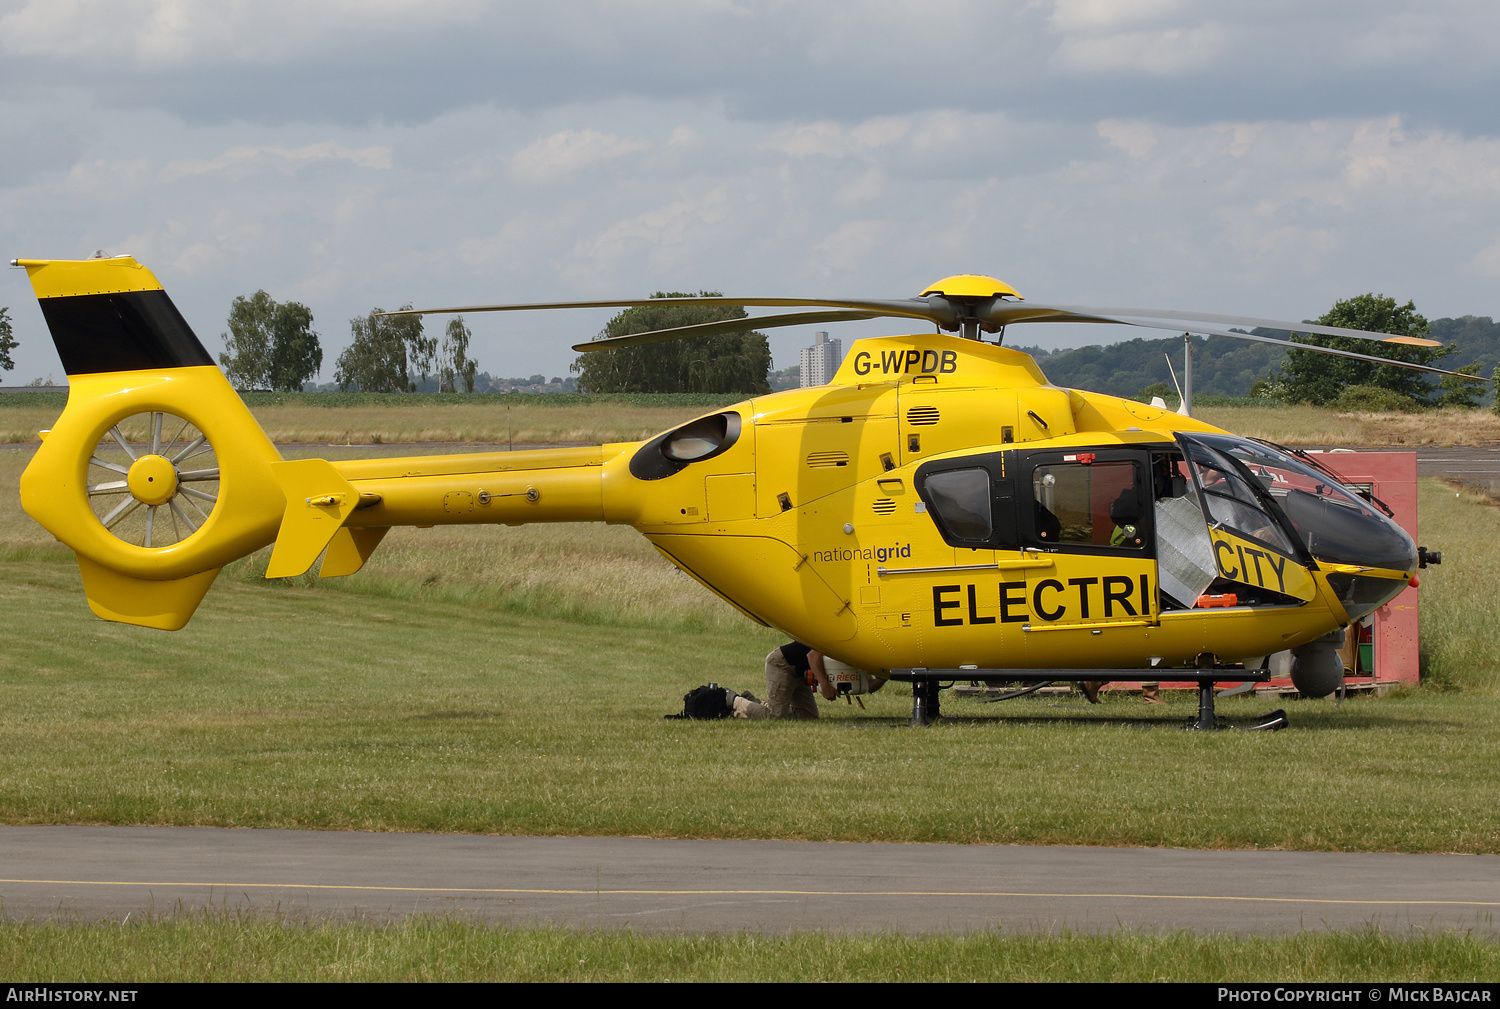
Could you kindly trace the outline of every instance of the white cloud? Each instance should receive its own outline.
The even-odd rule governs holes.
[[[760,149],[776,151],[794,158],[864,156],[895,143],[907,134],[911,124],[907,119],[899,117],[881,117],[847,127],[832,121],[823,121],[794,126],[775,133],[758,144]]]
[[[243,145],[234,147],[211,159],[191,159],[169,163],[162,174],[165,179],[170,180],[221,172],[246,173],[266,168],[284,172],[293,171],[309,163],[340,160],[347,161],[360,168],[379,170],[392,169],[391,149],[382,145],[353,149],[332,140],[293,148],[276,145],[268,146]]]
[[[1468,264],[1471,272],[1488,277],[1500,277],[1500,238],[1497,238],[1494,242],[1477,252]]]
[[[1500,138],[1466,138],[1456,133],[1443,131],[1405,131],[1398,116],[1359,124],[1347,144],[1344,178],[1350,186],[1359,189],[1405,193],[1409,199],[1426,201],[1500,196]]]
[[[1337,248],[1337,239],[1333,229],[1326,227],[1304,227],[1284,223],[1284,205],[1268,200],[1248,206],[1233,206],[1222,209],[1217,215],[1224,226],[1224,236],[1237,248],[1256,257],[1273,257],[1285,261],[1290,258],[1312,267]]]
[[[1055,0],[1048,22],[1055,29],[1065,32],[1113,30],[1123,26],[1156,19],[1175,13],[1184,7],[1182,0]]]
[[[1137,121],[1105,120],[1097,124],[1096,129],[1100,136],[1124,153],[1133,161],[1144,161],[1156,146],[1157,141],[1155,129],[1149,124]]]
[[[731,207],[727,185],[719,185],[700,193],[687,195],[610,225],[592,237],[580,240],[572,251],[568,273],[586,283],[594,285],[607,281],[623,263],[632,258],[648,262],[657,270],[669,269],[683,262],[683,257],[695,249],[711,246],[722,234],[720,229],[729,219]]]
[[[89,255],[97,248],[148,256],[200,332],[217,333],[231,297],[260,288],[308,301],[323,323],[410,300],[433,304],[579,297],[698,286],[761,292],[907,293],[938,275],[975,270],[1003,277],[1039,299],[1172,305],[1304,317],[1362,289],[1412,296],[1427,314],[1500,314],[1500,109],[1488,97],[1500,83],[1500,6],[1436,0],[1372,0],[1234,5],[1213,0],[952,0],[934,9],[906,0],[804,6],[792,20],[780,0],[555,0],[554,4],[132,0],[0,0],[0,132],[18,139],[0,157],[0,225],[19,254]],[[570,356],[542,338],[506,351],[517,372],[560,374]],[[25,293],[0,296],[20,320]],[[39,310],[19,353],[34,353]]]
[[[649,149],[651,145],[644,140],[607,134],[591,129],[574,130],[568,129],[540,138],[514,155],[511,161],[511,174],[519,180],[532,183],[558,182],[583,169]]]
[[[857,220],[844,223],[814,248],[819,255],[813,261],[813,269],[818,275],[826,277],[834,273],[851,272],[865,265],[871,257],[884,254],[883,246],[890,240],[896,230],[891,222],[883,220]]]
[[[223,61],[268,61],[303,52],[329,40],[372,31],[399,34],[440,24],[471,24],[488,6],[479,0],[222,0],[210,4],[189,0],[27,0],[0,17],[0,52],[21,56],[84,57],[112,62],[125,55],[133,66],[146,70]]]
[[[680,125],[674,128],[665,145],[669,148],[694,149],[701,146],[707,141],[703,134],[688,126]]]
[[[1209,24],[1190,28],[1174,28],[1151,31],[1119,32],[1095,36],[1065,38],[1056,51],[1055,62],[1060,68],[1084,75],[1129,72],[1133,71],[1152,76],[1175,76],[1212,69],[1221,61],[1227,48],[1228,34],[1220,24]]]
[[[153,173],[151,164],[145,157],[127,161],[108,161],[100,159],[90,159],[77,162],[69,167],[63,187],[74,196],[105,196],[128,193],[148,184]]]
[[[910,150],[917,155],[936,155],[942,157],[952,157],[967,147],[984,146],[1000,138],[1010,125],[1006,116],[998,113],[974,113],[944,109],[922,116],[912,133],[909,142]]]
[[[839,190],[834,197],[834,202],[842,206],[851,206],[870,201],[877,198],[883,191],[885,182],[883,174],[876,169],[871,168]]]
[[[571,236],[575,235],[579,226],[575,206],[548,214],[528,211],[507,220],[494,232],[462,239],[457,244],[454,255],[437,254],[430,257],[433,269],[448,269],[455,263],[480,276],[492,274],[498,271],[524,273],[542,261],[554,268],[565,253]]]

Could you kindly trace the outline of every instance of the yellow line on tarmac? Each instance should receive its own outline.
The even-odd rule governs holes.
[[[1309,904],[1454,906],[1500,907],[1500,901],[1446,900],[1348,899],[1179,894],[1019,892],[993,891],[924,891],[728,889],[563,889],[388,886],[351,884],[239,883],[185,881],[143,881],[0,879],[0,884],[166,887],[213,887],[232,890],[258,888],[319,890],[355,890],[384,892],[591,896],[647,895],[652,896],[789,896],[980,897],[1013,898],[1187,900]]]

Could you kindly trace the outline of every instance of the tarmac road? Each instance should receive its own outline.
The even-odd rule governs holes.
[[[1424,447],[1418,450],[1418,477],[1439,477],[1459,481],[1495,496],[1500,496],[1500,446],[1450,446],[1446,447]]]
[[[630,929],[644,933],[809,930],[906,933],[965,932],[996,928],[1011,932],[1186,930],[1201,933],[1272,934],[1372,926],[1398,933],[1459,928],[1494,938],[1500,902],[1500,856],[1211,851],[749,841],[695,841],[630,838],[549,838],[193,828],[6,826],[0,828],[0,909],[7,920],[106,920],[205,908],[278,914],[295,918],[350,918],[384,921],[410,914],[460,915],[483,921],[589,929]]]

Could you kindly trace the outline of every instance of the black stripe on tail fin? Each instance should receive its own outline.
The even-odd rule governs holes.
[[[66,374],[74,375],[212,365],[216,364],[163,289],[102,294],[86,294],[38,299]]]

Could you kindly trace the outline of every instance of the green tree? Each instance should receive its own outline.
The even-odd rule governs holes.
[[[351,320],[351,343],[338,357],[335,380],[343,390],[357,389],[368,392],[408,392],[411,388],[408,375],[408,354],[414,349],[423,354],[431,341],[424,334],[421,316],[390,316],[377,307],[367,317],[357,317]]]
[[[457,381],[462,380],[468,393],[473,393],[478,363],[466,355],[472,336],[461,315],[447,322],[439,358],[439,392],[457,392]]]
[[[7,307],[0,307],[0,370],[10,371],[14,369],[14,364],[11,353],[19,345],[13,336],[13,330]]]
[[[1175,381],[1180,379],[1184,340],[1179,336],[1161,339],[1135,338],[1107,346],[1093,346],[1049,352],[1023,346],[1016,349],[1032,354],[1049,380],[1060,386],[1082,389],[1130,398],[1140,394],[1146,386],[1162,384],[1176,396]],[[1193,339],[1193,381],[1195,394],[1244,396],[1251,386],[1285,360],[1285,344],[1272,345],[1214,336]],[[1177,379],[1168,364],[1169,359],[1178,370]]]
[[[1436,405],[1470,409],[1477,408],[1485,392],[1485,386],[1483,382],[1468,381],[1450,376],[1442,376],[1438,387],[1443,391],[1436,401]],[[1453,369],[1461,374],[1479,376],[1481,362],[1474,362],[1467,365]]]
[[[578,388],[587,392],[695,392],[759,394],[769,392],[770,351],[764,334],[750,331],[583,354],[569,368],[578,375]],[[718,321],[748,318],[741,306],[693,305],[650,305],[628,308],[612,318],[597,338],[613,337]],[[656,292],[652,298],[694,297],[690,294]],[[718,292],[704,292],[699,297],[719,297]]]
[[[410,391],[416,391],[420,385],[424,385],[432,374],[439,371],[439,365],[437,360],[438,340],[436,336],[427,336],[421,325],[419,316],[402,317],[402,319],[414,319],[418,322],[415,331],[409,331],[404,334],[407,349],[408,369],[413,376],[408,387]]]
[[[263,289],[248,298],[240,296],[233,300],[228,321],[229,332],[222,335],[227,350],[221,356],[221,364],[231,382],[240,388],[268,388],[280,391],[300,391],[304,383],[319,373],[323,361],[318,335],[312,330],[313,316],[308,307],[296,302],[277,303]]]
[[[1332,403],[1349,386],[1373,386],[1387,389],[1427,405],[1432,388],[1424,374],[1411,369],[1292,349],[1277,381],[1277,396],[1286,402]],[[1315,322],[1324,325],[1423,338],[1429,334],[1429,324],[1410,301],[1399,307],[1394,298],[1373,294],[1365,294],[1338,302]],[[1294,342],[1356,352],[1415,364],[1431,364],[1454,352],[1453,345],[1435,348],[1373,342],[1356,338],[1293,334]]]
[[[226,348],[220,359],[220,364],[232,384],[241,389],[264,389],[270,387],[271,360],[271,334],[276,304],[263,289],[248,298],[237,296],[232,303],[228,321],[228,332],[220,335]]]
[[[278,304],[275,319],[272,346],[271,388],[278,391],[300,391],[305,383],[320,373],[323,356],[318,335],[312,330],[313,316],[307,306],[295,302]]]

